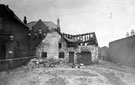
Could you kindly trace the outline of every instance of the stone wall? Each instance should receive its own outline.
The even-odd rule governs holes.
[[[51,32],[50,31],[38,46],[36,49],[37,51],[36,50],[37,54],[36,52],[37,56],[42,57],[42,52],[47,52],[47,59],[48,59],[52,58],[58,60],[56,59],[60,59],[59,57],[59,52],[64,52],[65,57],[63,58],[61,58],[61,60],[67,60],[67,52],[66,43],[62,38],[60,34],[55,31]],[[59,43],[62,43],[62,48],[59,49]]]
[[[74,52],[74,63],[77,63],[77,57],[80,57],[76,54],[80,53],[81,55],[81,52],[91,52],[91,56],[88,57],[91,57],[91,61],[88,62],[97,63],[98,61],[98,47],[93,45],[88,45],[90,46],[78,46],[78,48],[68,48],[67,54],[68,58],[69,58],[69,52]],[[82,57],[83,57],[83,56],[82,55]],[[69,60],[69,59],[68,59],[68,60]]]
[[[57,42],[62,44],[62,48],[59,49],[59,52],[64,52],[64,56],[65,55],[64,59],[62,59],[60,60],[68,61],[68,50],[67,45],[64,39],[62,38],[60,38],[59,42]]]
[[[81,53],[82,51],[85,52],[91,52],[91,59],[93,63],[97,63],[98,61],[98,47],[93,45],[88,45],[90,46],[79,46],[78,48],[78,52]]]
[[[78,49],[76,48],[71,47],[67,49],[69,50],[67,52],[68,60],[69,62],[69,52],[74,52],[74,63],[77,63],[77,55]]]

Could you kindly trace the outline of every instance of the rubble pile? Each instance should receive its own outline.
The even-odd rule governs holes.
[[[35,68],[41,68],[39,67],[50,68],[55,68],[53,67],[57,68],[62,67],[67,68],[71,67],[72,68],[83,68],[84,66],[84,64],[78,64],[70,63],[60,60],[51,59],[39,58],[35,58],[31,59],[27,65],[21,67],[20,69],[24,69],[22,70],[25,71],[31,70]]]
[[[29,63],[28,62],[27,67],[31,68],[40,67],[57,67],[59,65],[64,65],[65,62],[60,60],[50,59],[49,59],[36,58],[32,59],[31,59]]]

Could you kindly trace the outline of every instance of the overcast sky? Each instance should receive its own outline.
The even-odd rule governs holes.
[[[100,46],[108,46],[108,43],[115,40],[123,38],[126,36],[126,32],[130,32],[131,29],[135,29],[135,0],[0,0],[0,3],[8,4],[9,6],[21,20],[23,20],[23,16],[27,16],[27,18],[28,22],[32,21],[36,21],[40,19],[41,19],[44,21],[53,21],[55,24],[58,16],[60,19],[60,23],[62,32],[73,34],[86,33],[91,32],[95,32],[96,34],[99,45]]]

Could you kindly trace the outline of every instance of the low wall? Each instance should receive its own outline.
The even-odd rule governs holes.
[[[24,57],[20,58],[16,58],[12,59],[0,60],[0,73],[2,71],[6,71],[19,67],[28,63],[30,59],[35,58],[33,57]]]

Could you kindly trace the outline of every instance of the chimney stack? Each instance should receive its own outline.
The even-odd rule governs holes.
[[[57,20],[57,26],[60,27],[60,21],[58,17]]]
[[[127,32],[126,35],[126,37],[129,37],[129,32]]]
[[[26,24],[27,24],[27,20],[25,15],[24,18],[23,23]]]
[[[133,28],[131,31],[131,35],[132,37],[135,33]]]
[[[57,20],[57,29],[60,33],[60,21],[58,17]]]

